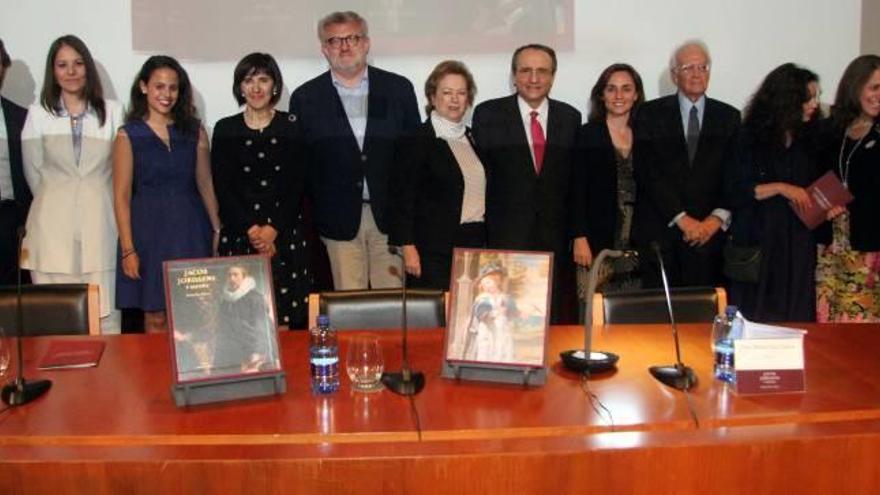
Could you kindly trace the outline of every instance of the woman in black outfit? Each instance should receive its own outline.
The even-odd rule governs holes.
[[[580,266],[589,267],[595,257],[604,249],[631,249],[630,237],[632,216],[636,190],[632,164],[633,132],[631,124],[635,113],[644,100],[644,95],[641,77],[631,65],[619,63],[606,67],[591,90],[588,122],[582,126],[579,136],[577,162],[575,169],[575,225],[574,260]],[[611,281],[605,288],[638,288],[638,278],[631,274]],[[579,293],[584,296],[585,271],[579,270]],[[618,263],[614,271],[624,272],[632,268]]]
[[[814,123],[818,115],[818,75],[791,62],[776,68],[767,75],[745,110],[742,130],[737,142],[736,161],[726,165],[725,195],[732,211],[731,242],[737,246],[760,246],[762,258],[757,281],[731,281],[730,303],[738,305],[746,317],[758,321],[815,321],[815,291],[816,241],[813,233],[796,217],[795,208],[806,208],[811,202],[804,188],[820,176],[816,157]]]
[[[449,290],[453,247],[481,247],[485,245],[485,202],[486,174],[463,118],[473,102],[477,90],[472,76],[463,63],[456,61],[443,61],[435,68],[425,83],[425,94],[430,103],[425,108],[430,117],[412,134],[398,140],[391,184],[392,195],[390,245],[402,246],[406,272],[411,286]]]
[[[309,279],[307,249],[301,223],[300,207],[304,183],[304,171],[301,160],[302,150],[298,141],[295,121],[286,112],[275,110],[283,83],[282,76],[274,59],[269,54],[253,53],[243,57],[234,70],[233,96],[244,108],[243,112],[220,120],[215,126],[211,153],[214,183],[223,227],[220,235],[219,254],[223,256],[261,254],[271,257],[275,301],[279,325],[291,328],[306,328]]]

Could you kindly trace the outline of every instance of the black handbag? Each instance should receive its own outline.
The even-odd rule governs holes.
[[[758,283],[762,258],[762,251],[760,246],[743,246],[735,245],[732,240],[728,240],[723,249],[723,273],[731,280],[739,282]]]

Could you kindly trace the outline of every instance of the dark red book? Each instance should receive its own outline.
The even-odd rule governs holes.
[[[836,206],[844,206],[852,202],[854,198],[847,188],[841,182],[833,171],[829,171],[805,189],[813,203],[805,212],[793,207],[794,211],[805,225],[812,231],[826,220],[828,210]]]
[[[38,369],[42,370],[63,369],[94,367],[98,365],[105,346],[105,342],[98,340],[56,340],[50,342],[48,350],[38,365]]]

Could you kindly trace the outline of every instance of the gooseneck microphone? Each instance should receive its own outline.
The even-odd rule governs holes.
[[[666,272],[659,244],[655,241],[650,244],[657,257],[659,262],[661,275],[664,287],[669,317],[672,329],[676,358],[676,363],[673,365],[667,365],[653,366],[649,368],[650,372],[654,378],[663,383],[678,390],[688,390],[698,383],[697,377],[694,372],[690,367],[685,366],[681,359],[679,338],[672,305],[672,301]]]
[[[18,365],[17,378],[10,384],[4,387],[0,395],[4,403],[11,407],[25,404],[37,398],[49,390],[51,386],[51,380],[40,380],[28,382],[24,377],[24,367],[22,338],[25,334],[23,326],[22,281],[21,255],[22,251],[22,242],[25,235],[25,227],[21,226],[17,232],[18,241],[17,262],[17,290],[16,313],[17,339],[17,351]]]
[[[410,396],[418,394],[423,388],[425,384],[425,378],[422,372],[411,370],[408,355],[407,287],[405,264],[405,260],[401,249],[395,246],[389,246],[389,252],[401,259],[400,276],[402,280],[402,308],[401,312],[402,346],[402,363],[400,372],[383,372],[381,379],[382,384],[391,391],[400,395]]]
[[[635,251],[627,251],[603,249],[594,260],[588,276],[585,298],[584,323],[584,350],[575,349],[562,352],[560,356],[565,366],[574,371],[588,371],[594,373],[613,369],[619,359],[618,355],[609,352],[592,350],[593,300],[604,261],[609,258],[633,257],[638,255]]]

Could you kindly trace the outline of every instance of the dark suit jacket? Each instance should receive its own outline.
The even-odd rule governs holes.
[[[550,99],[546,131],[547,139],[541,176],[536,174],[516,96],[511,96],[486,101],[476,107],[473,118],[473,132],[487,171],[487,234],[490,247],[502,249],[546,250],[561,253],[566,250],[571,231],[571,206],[572,164],[577,135],[581,122],[581,114],[570,105]]]
[[[666,226],[677,214],[683,211],[698,220],[704,219],[716,208],[723,208],[723,167],[728,153],[732,153],[740,123],[740,112],[733,107],[719,101],[707,98],[699,140],[693,164],[689,164],[686,140],[682,124],[678,96],[674,94],[648,102],[641,107],[636,120],[635,135],[634,164],[637,182],[637,201],[634,216],[633,239],[641,245],[661,238],[671,228]]]
[[[308,186],[314,202],[314,220],[318,231],[322,236],[336,240],[351,240],[356,236],[360,223],[362,204],[363,178],[367,178],[370,195],[372,213],[380,230],[387,232],[386,216],[390,171],[392,166],[395,138],[419,125],[420,120],[413,85],[404,77],[370,66],[368,70],[369,86],[367,123],[363,151],[359,149],[329,71],[303,84],[293,92],[290,102],[290,111],[298,120],[308,152]]]
[[[454,237],[460,223],[464,189],[464,181],[460,167],[451,149],[445,140],[437,138],[429,118],[412,133],[398,140],[395,156],[394,172],[391,181],[391,209],[388,214],[391,221],[389,244],[394,245],[415,244],[419,250],[440,254],[447,254],[451,252]]]
[[[31,192],[24,177],[22,160],[21,145],[21,134],[27,115],[27,110],[0,96],[0,103],[3,111],[7,133],[9,157],[10,157],[11,175],[15,197],[17,202],[26,209],[30,203],[32,198]]]
[[[607,125],[603,122],[590,122],[583,125],[580,129],[574,167],[574,184],[573,189],[575,221],[573,237],[586,236],[595,257],[602,249],[613,248],[618,213],[617,156]]]

